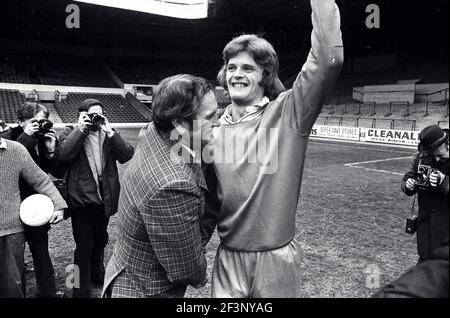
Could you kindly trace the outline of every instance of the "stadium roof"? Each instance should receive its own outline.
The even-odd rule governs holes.
[[[272,42],[279,53],[297,51],[309,46],[310,33],[311,29],[309,0],[208,0],[208,17],[204,19],[182,19],[79,2],[81,27],[77,29],[68,29],[65,24],[68,13],[65,12],[66,6],[75,2],[67,0],[13,0],[0,2],[0,37],[23,41],[44,41],[50,43],[65,43],[73,45],[84,45],[101,48],[113,48],[125,50],[129,48],[156,51],[200,52],[209,51],[217,54],[231,37],[244,33],[261,33]],[[381,29],[367,29],[365,25],[367,0],[336,0],[341,10],[342,28],[347,55],[367,49],[387,50],[406,45],[413,47],[439,44],[448,47],[448,0],[430,0],[425,3],[406,0],[377,0],[381,11]],[[131,4],[135,0],[126,0]]]
[[[187,19],[199,19],[207,17],[208,9],[208,0],[172,0],[168,1],[164,0],[76,0],[74,1],[121,9],[129,10],[166,16],[171,17]]]

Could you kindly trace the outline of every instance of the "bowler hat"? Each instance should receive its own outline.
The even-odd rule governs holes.
[[[431,152],[439,147],[445,142],[448,137],[446,133],[437,125],[432,125],[427,127],[426,127],[420,132],[419,137],[420,142],[418,148],[420,152]]]

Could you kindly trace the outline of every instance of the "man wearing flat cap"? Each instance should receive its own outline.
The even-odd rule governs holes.
[[[419,137],[420,142],[418,146],[419,153],[415,156],[410,170],[404,175],[401,185],[402,190],[406,195],[411,196],[417,193],[418,199],[419,209],[417,225],[417,245],[419,257],[419,263],[429,259],[433,251],[443,242],[448,240],[449,228],[448,196],[449,188],[449,144],[448,133],[436,125],[432,125],[425,128],[420,132]]]
[[[74,264],[79,268],[79,284],[74,284],[73,297],[89,298],[91,294],[91,282],[98,285],[103,285],[104,273],[103,254],[108,241],[107,228],[110,216],[117,212],[120,187],[117,166],[117,162],[123,164],[130,160],[134,153],[133,147],[119,136],[112,128],[104,112],[104,108],[101,102],[95,99],[87,99],[80,103],[78,110],[78,124],[73,127],[68,127],[61,132],[56,152],[61,162],[67,165],[67,175],[68,201],[72,222],[72,228],[76,246],[74,257]]]

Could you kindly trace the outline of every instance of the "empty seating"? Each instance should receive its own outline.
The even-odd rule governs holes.
[[[30,57],[24,55],[16,52],[0,56],[0,82],[27,84],[54,85],[63,86],[102,87],[119,87],[97,60],[93,57],[87,57],[67,55],[35,53]]]
[[[109,64],[111,68],[124,83],[137,84],[157,84],[163,79],[172,75],[185,73],[203,77],[211,81],[215,81],[217,73],[221,66],[221,60],[207,61],[184,60],[182,56],[178,59],[172,58],[154,58],[136,58],[132,59],[128,58],[122,58],[117,61],[108,61],[107,57],[105,59]]]
[[[76,123],[78,120],[78,115],[77,110],[80,103],[85,99],[92,98],[99,100],[104,106],[104,111],[108,119],[112,123],[140,123],[148,121],[123,97],[121,95],[92,93],[69,93],[66,99],[55,103],[55,107],[57,110],[64,123]]]
[[[0,90],[0,117],[4,122],[8,123],[12,123],[16,122],[17,111],[22,104],[26,101],[26,97],[17,90]]]

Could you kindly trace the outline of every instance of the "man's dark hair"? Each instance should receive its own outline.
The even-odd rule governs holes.
[[[48,109],[44,106],[38,103],[34,102],[24,102],[26,103],[22,104],[17,113],[17,119],[22,122],[24,121],[32,118],[37,114],[42,111],[43,111],[45,118],[49,118],[49,113]]]
[[[194,120],[200,100],[210,91],[213,91],[213,86],[206,80],[202,78],[186,74],[180,74],[165,79],[160,82],[153,96],[152,104],[153,116],[153,120],[156,127],[161,130],[169,130],[174,128],[172,121],[177,119],[181,119],[190,121]]]
[[[279,59],[272,45],[266,40],[260,36],[252,34],[246,34],[235,38],[226,45],[223,51],[223,60],[224,64],[218,74],[217,79],[221,86],[228,90],[226,82],[226,71],[229,60],[242,52],[248,53],[263,70],[263,78],[260,86],[264,88],[264,94],[271,100],[276,99],[285,89],[278,76],[279,66]]]
[[[446,139],[445,143],[448,147],[449,145],[449,129],[447,128],[443,128],[445,129],[442,129],[446,135],[447,138]]]
[[[99,106],[103,109],[104,108],[102,103],[99,100],[95,99],[84,99],[80,104],[78,108],[78,113],[85,112],[87,112],[91,106]]]

